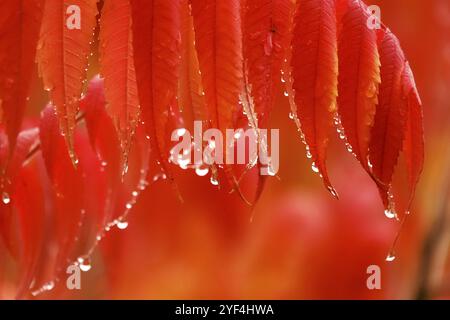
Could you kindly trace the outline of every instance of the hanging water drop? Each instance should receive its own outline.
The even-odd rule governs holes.
[[[90,270],[92,266],[91,267],[90,259],[88,258],[84,258],[80,257],[76,260],[78,260],[80,269],[81,271],[86,272]]]
[[[205,167],[207,168],[203,168],[199,167],[195,169],[196,174],[199,176],[204,176],[209,172],[209,168]]]
[[[219,185],[218,184],[218,180],[213,176],[211,176],[210,181],[211,184],[215,186]]]
[[[347,147],[347,151],[351,153],[353,152],[352,146],[349,144],[347,144],[346,147]]]
[[[394,210],[390,209],[386,209],[384,212],[385,216],[390,219],[392,219],[396,217],[396,212]]]
[[[50,291],[54,288],[54,284],[55,285],[53,281],[51,281],[47,283],[43,286],[43,290],[46,291]]]
[[[395,260],[396,258],[396,257],[393,253],[389,253],[386,258],[386,261],[391,262]]]
[[[8,205],[11,201],[11,199],[8,193],[7,192],[3,192],[2,195],[2,200],[3,204]]]
[[[316,173],[319,173],[319,169],[314,161],[311,166],[312,171]]]
[[[128,222],[126,221],[121,220],[117,221],[117,225],[116,223],[118,229],[123,230],[127,228],[128,226]]]

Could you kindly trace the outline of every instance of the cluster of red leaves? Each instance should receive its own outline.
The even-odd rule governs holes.
[[[110,221],[119,221],[122,214],[132,206],[140,188],[145,187],[149,151],[153,153],[165,175],[173,184],[173,174],[169,161],[171,131],[193,120],[203,121],[204,127],[223,130],[242,127],[267,128],[270,112],[274,105],[274,90],[282,81],[290,98],[292,115],[306,145],[308,156],[330,192],[337,197],[326,170],[326,151],[332,129],[335,125],[346,139],[348,147],[377,185],[387,211],[392,209],[390,187],[400,152],[404,151],[409,179],[409,192],[411,201],[423,164],[422,107],[410,67],[395,35],[383,25],[378,31],[366,27],[370,14],[361,0],[76,0],[7,0],[0,3],[0,101],[5,134],[1,135],[0,161],[2,169],[0,227],[8,251],[22,263],[19,296],[48,275],[57,277],[65,265],[89,250],[89,237],[96,238]],[[20,130],[26,104],[35,59],[51,102],[42,112],[39,128]],[[99,28],[99,49],[101,78],[94,78],[85,91],[86,73],[97,24]],[[81,29],[66,28],[67,8],[76,4],[81,10]],[[221,169],[231,189],[240,192],[235,168],[225,164]],[[39,258],[51,261],[44,266],[38,265]],[[260,176],[258,196],[265,180]]]

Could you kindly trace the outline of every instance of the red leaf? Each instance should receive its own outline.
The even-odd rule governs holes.
[[[56,258],[56,272],[61,272],[72,252],[74,248],[75,240],[78,234],[83,212],[83,191],[82,184],[83,174],[73,166],[70,159],[65,150],[65,140],[58,127],[58,121],[53,107],[50,103],[43,111],[41,115],[40,133],[41,149],[47,171],[53,186],[51,198],[53,202],[53,219],[55,220],[56,236],[58,247],[58,254]]]
[[[17,213],[19,230],[21,249],[21,262],[22,269],[21,279],[16,297],[21,298],[28,291],[38,266],[41,251],[44,243],[45,225],[45,202],[44,189],[42,183],[43,164],[41,158],[36,157],[26,164],[22,169],[15,185],[15,189],[13,195],[15,208],[17,209]]]
[[[83,98],[80,102],[80,107],[84,114],[90,141],[92,148],[97,154],[101,161],[110,168],[112,173],[117,174],[120,168],[120,152],[119,143],[112,120],[108,115],[106,111],[106,103],[104,93],[104,80],[97,76],[96,75],[89,83],[86,95]]]
[[[210,122],[210,126],[221,130],[223,135],[226,136],[226,129],[234,129],[236,116],[239,109],[240,96],[243,91],[243,80],[244,76],[243,69],[242,44],[241,13],[240,1],[236,0],[225,1],[205,0],[191,0],[192,12],[194,23],[196,45],[203,85],[208,111],[208,118]],[[224,165],[224,171],[228,182],[244,201],[248,203],[241,193],[231,165]]]
[[[295,102],[297,106],[297,114],[301,124],[301,128],[308,146],[314,168],[323,176],[324,183],[328,190],[337,198],[337,194],[329,180],[325,162],[330,130],[333,126],[333,120],[336,110],[337,82],[338,65],[336,31],[336,9],[334,0],[298,0],[294,23],[292,50],[292,65],[293,87],[295,94]]]
[[[344,128],[347,141],[353,153],[367,172],[370,172],[368,161],[370,134],[373,125],[378,99],[378,90],[380,82],[380,60],[377,47],[377,36],[375,31],[367,27],[368,14],[365,5],[359,1],[349,1],[348,9],[342,19],[342,24],[339,42],[339,58],[338,105],[341,122]]]
[[[34,68],[34,60],[41,22],[43,0],[16,0],[14,1],[2,1],[0,4],[0,32],[1,36],[0,47],[0,103],[3,113],[2,120],[5,124],[9,142],[9,153],[12,154],[15,146],[16,138],[20,130],[25,109],[27,103],[31,78]]]
[[[205,125],[208,120],[208,112],[205,99],[197,52],[195,48],[195,37],[193,21],[190,11],[189,2],[188,0],[182,0],[181,5],[182,20],[181,35],[181,48],[182,56],[180,72],[180,108],[182,108],[183,114],[185,119],[191,117],[191,120],[203,121]]]
[[[221,129],[225,137],[225,129],[235,128],[233,118],[239,103],[239,97],[242,91],[243,77],[242,38],[240,20],[240,4],[238,0],[221,1],[209,0],[191,0],[192,12],[194,21],[196,45],[204,89],[208,107],[208,116],[212,126]]]
[[[80,106],[85,115],[85,119],[89,137],[92,148],[96,153],[103,171],[107,174],[107,186],[108,192],[110,198],[107,203],[103,204],[105,207],[101,206],[101,215],[107,220],[112,219],[114,208],[114,201],[112,201],[117,192],[120,182],[120,164],[121,156],[118,138],[112,120],[108,115],[106,111],[106,103],[104,95],[104,80],[97,76],[92,79],[89,83],[86,95],[80,102]]]
[[[46,0],[40,38],[38,46],[37,57],[40,73],[44,82],[45,90],[50,91],[51,100],[57,111],[61,130],[65,136],[66,141],[72,161],[76,161],[74,150],[73,134],[76,123],[76,115],[88,64],[88,56],[90,52],[90,44],[93,38],[93,32],[96,24],[97,6],[97,0]],[[77,13],[75,5],[79,8],[80,26],[72,25],[72,19]]]
[[[405,61],[404,55],[397,38],[388,30],[380,30],[378,43],[380,55],[381,67],[381,84],[379,88],[379,101],[376,112],[374,125],[371,132],[371,138],[369,146],[370,150],[369,155],[372,168],[372,172],[378,181],[377,182],[386,209],[393,209],[388,197],[388,193],[393,174],[403,142],[407,115],[407,104],[405,99],[402,94],[402,77]]]
[[[167,143],[167,133],[171,111],[178,108],[177,96],[181,62],[181,0],[155,0],[151,1],[133,0],[131,2],[133,17],[135,60],[139,90],[139,94],[143,111],[143,116],[152,144],[152,148],[156,153],[161,164],[169,179],[173,179],[168,160],[170,155],[169,145]]]
[[[424,143],[423,120],[423,114],[422,103],[415,84],[414,77],[408,62],[405,62],[404,70],[402,75],[403,91],[404,98],[407,98],[408,108],[408,116],[406,124],[406,131],[403,149],[405,155],[409,178],[410,197],[407,209],[409,211],[414,196],[416,187],[423,168],[424,160]]]
[[[132,32],[131,29],[131,9],[128,0],[109,0],[104,2],[100,24],[100,55],[101,73],[105,80],[105,94],[108,105],[107,111],[113,119],[118,135],[123,154],[122,161],[122,170],[125,174],[127,167],[127,160],[132,141],[139,119],[139,101],[137,91],[136,77],[133,58]]]
[[[282,63],[286,56],[286,50],[289,45],[290,17],[293,5],[291,0],[247,0],[245,8],[243,35],[244,57],[248,74],[247,78],[253,100],[254,109],[258,117],[258,123],[259,127],[265,128],[269,113],[273,106],[276,88],[280,81]]]
[[[291,39],[290,35],[292,18],[292,13],[294,6],[292,0],[247,0],[245,4],[243,16],[243,45],[247,86],[246,88],[251,97],[248,101],[246,112],[250,125],[255,128],[266,128],[269,115],[273,107],[276,91],[280,82],[281,76],[281,67],[284,61],[287,57],[287,50]],[[256,190],[255,202],[258,200],[262,193],[267,177],[267,176],[260,175],[258,179],[258,184]],[[258,162],[258,170],[261,172],[262,167],[260,162]],[[258,144],[262,143],[260,138]],[[262,150],[266,149],[264,146]]]
[[[2,172],[0,187],[1,198],[2,202],[0,205],[0,229],[6,245],[14,256],[17,254],[16,250],[17,245],[14,241],[11,229],[13,227],[12,223],[13,205],[17,202],[12,195],[16,186],[17,179],[23,164],[27,159],[29,152],[35,148],[38,141],[38,136],[39,132],[35,127],[21,132],[18,136],[16,142],[16,147],[12,155],[9,156],[6,152],[8,148],[8,144],[5,136],[1,135],[1,162],[5,168],[5,172]],[[7,158],[9,160],[6,165]]]

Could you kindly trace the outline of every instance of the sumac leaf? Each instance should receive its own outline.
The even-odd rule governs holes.
[[[133,56],[133,44],[131,27],[132,23],[131,16],[131,8],[128,0],[109,0],[104,2],[101,15],[100,24],[100,56],[101,74],[105,80],[105,94],[108,112],[113,119],[114,124],[118,134],[123,155],[121,160],[123,174],[127,169],[127,160],[132,141],[139,119],[139,102]]]
[[[286,57],[286,51],[289,45],[290,16],[293,5],[292,0],[247,0],[245,5],[243,35],[243,42],[244,58],[248,73],[247,77],[254,106],[254,110],[258,117],[258,125],[265,128],[270,111],[273,107],[275,92],[280,81],[281,75],[281,66],[283,61]]]
[[[67,264],[73,250],[80,227],[84,211],[83,204],[83,174],[73,166],[70,158],[65,149],[66,149],[65,140],[59,129],[58,120],[53,106],[50,103],[41,113],[40,133],[41,151],[52,186],[52,192],[50,197],[53,204],[53,215],[55,230],[55,235],[58,247],[58,251],[56,259],[55,272],[60,273],[63,267]]]
[[[171,116],[171,110],[179,109],[177,97],[180,74],[181,58],[181,0],[154,0],[150,1],[132,0],[131,3],[133,19],[134,56],[137,74],[139,95],[143,112],[143,119],[152,143],[152,147],[169,179],[173,180],[172,174],[169,168],[169,159],[170,153],[167,133],[169,120]]]
[[[407,101],[403,95],[402,90],[402,75],[404,70],[405,60],[404,54],[400,46],[398,39],[389,30],[381,29],[378,33],[378,43],[381,65],[381,83],[379,89],[379,100],[375,117],[375,121],[371,133],[371,139],[369,145],[369,156],[373,174],[377,180],[377,182],[384,205],[386,209],[393,210],[388,194],[394,171],[402,146],[407,116]]]
[[[15,146],[16,138],[20,130],[30,88],[31,75],[34,70],[34,62],[42,16],[42,9],[44,0],[16,0],[14,1],[1,1],[0,6],[0,33],[1,37],[0,46],[0,104],[3,113],[2,120],[5,125],[9,141],[9,153],[12,154]]]
[[[342,19],[341,31],[339,37],[339,68],[338,87],[339,91],[338,104],[340,119],[344,129],[347,142],[351,147],[353,153],[367,172],[370,172],[368,161],[370,134],[374,121],[378,99],[378,90],[380,82],[380,60],[378,52],[376,31],[367,27],[368,14],[365,5],[359,0],[350,0],[348,9]]]
[[[21,252],[20,265],[22,266],[20,283],[18,288],[17,297],[21,298],[27,293],[32,281],[38,267],[41,250],[44,244],[45,224],[45,214],[46,210],[45,201],[45,191],[42,182],[42,174],[44,174],[42,158],[35,157],[21,169],[18,177],[13,194],[14,204],[17,214]]]
[[[308,146],[313,166],[322,176],[325,185],[332,195],[338,197],[329,180],[325,162],[330,131],[333,126],[333,121],[336,111],[337,81],[338,69],[336,23],[336,9],[334,0],[298,0],[294,20],[294,25],[292,45],[292,66],[293,86],[297,111],[305,141]]]
[[[244,2],[243,17],[243,45],[246,85],[246,91],[250,95],[246,112],[251,126],[259,132],[258,128],[267,128],[269,115],[274,105],[275,94],[281,79],[281,68],[284,61],[287,57],[287,51],[290,45],[291,17],[294,6],[292,0],[248,0]],[[267,176],[259,175],[255,200],[258,200],[262,192]],[[267,146],[261,144],[265,142],[259,138],[258,142],[263,150],[267,153]],[[258,161],[258,168],[261,172],[261,163]]]
[[[40,73],[43,79],[45,90],[49,91],[52,103],[56,109],[61,130],[64,135],[72,162],[76,161],[74,150],[73,134],[76,123],[76,116],[83,87],[83,83],[86,79],[86,73],[91,43],[96,22],[97,8],[97,0],[45,0],[43,20],[37,53],[37,59]]]
[[[404,98],[407,99],[408,106],[405,139],[403,146],[403,150],[405,155],[409,181],[409,192],[410,196],[408,200],[408,205],[407,210],[409,210],[414,196],[417,184],[423,168],[424,160],[424,143],[423,120],[423,112],[421,99],[417,90],[412,71],[408,62],[405,62],[405,65],[402,77]]]

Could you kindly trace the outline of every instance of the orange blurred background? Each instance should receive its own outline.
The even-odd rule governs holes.
[[[294,124],[288,117],[289,105],[280,88],[277,105],[271,118],[271,127],[280,129],[280,162],[279,179],[270,178],[260,201],[253,212],[236,196],[211,184],[208,177],[198,177],[192,170],[179,172],[178,180],[185,202],[180,204],[167,181],[157,181],[148,187],[132,210],[127,230],[111,230],[92,258],[92,269],[82,274],[82,290],[74,292],[62,289],[43,294],[38,298],[207,299],[249,299],[253,298],[276,299],[354,298],[359,299],[405,299],[421,297],[436,298],[450,297],[449,225],[448,195],[450,151],[450,2],[446,0],[370,0],[365,3],[380,5],[383,21],[398,37],[413,70],[424,107],[426,150],[425,168],[418,189],[411,216],[405,225],[396,248],[396,259],[392,262],[384,261],[400,226],[399,222],[386,218],[375,186],[354,158],[345,149],[343,142],[336,138],[331,143],[328,160],[330,176],[340,195],[340,201],[334,200],[323,187],[320,178],[314,174]],[[35,90],[30,103],[30,117],[38,115],[47,98],[36,75]],[[366,285],[367,267],[374,264],[381,267],[382,290],[369,290]],[[93,55],[89,75],[99,72]],[[244,183],[251,184],[255,182],[250,176]],[[443,230],[435,229],[435,225],[441,225]],[[423,249],[429,243],[433,244],[431,248]]]

